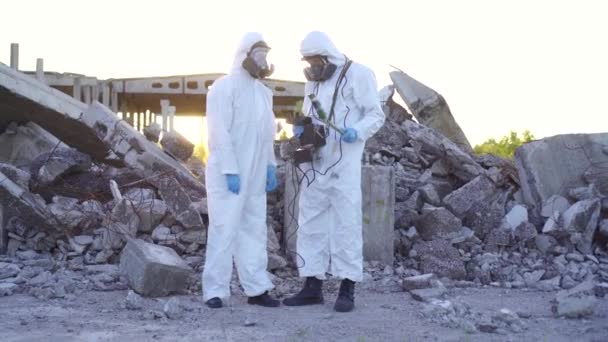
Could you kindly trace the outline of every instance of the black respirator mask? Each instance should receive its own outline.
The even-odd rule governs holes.
[[[273,73],[274,69],[274,65],[268,63],[267,58],[268,53],[270,48],[265,42],[261,41],[253,45],[248,53],[246,58],[242,61],[242,67],[253,77],[257,79],[262,79],[268,77]]]
[[[330,79],[334,72],[336,71],[337,67],[335,64],[329,62],[325,56],[313,56],[313,58],[320,57],[324,62],[319,64],[318,63],[312,64],[308,67],[304,68],[304,75],[308,81],[317,82],[322,82]],[[306,61],[312,57],[304,57],[305,58],[302,59]]]

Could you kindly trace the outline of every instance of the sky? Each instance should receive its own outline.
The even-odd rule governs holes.
[[[0,63],[10,64],[10,43],[20,43],[20,70],[35,70],[36,58],[44,58],[45,71],[73,72],[104,78],[155,76],[224,72],[229,70],[237,43],[244,33],[250,31],[262,32],[272,49],[271,57],[276,69],[273,78],[304,81],[299,51],[300,41],[310,30],[321,30],[328,34],[340,50],[350,58],[371,67],[376,74],[379,89],[390,83],[391,65],[399,68],[444,96],[453,114],[472,144],[528,129],[538,138],[559,134],[608,132],[608,12],[608,2],[587,0],[570,1],[518,0],[501,1],[485,0],[355,1],[330,0],[285,1],[210,1],[60,0],[48,1],[20,0],[3,3],[0,25]]]

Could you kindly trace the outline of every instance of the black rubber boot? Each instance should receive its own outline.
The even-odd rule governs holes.
[[[258,296],[250,297],[248,299],[248,304],[254,305],[258,305],[266,307],[276,307],[280,306],[280,301],[277,300],[273,298],[269,295],[267,291],[262,294]]]
[[[216,309],[217,308],[221,308],[223,305],[221,298],[215,297],[210,299],[204,303],[210,308]]]
[[[334,310],[338,312],[348,312],[353,310],[354,306],[354,297],[355,283],[348,279],[343,279],[340,286],[338,297],[336,301],[334,306]]]
[[[283,304],[289,306],[298,306],[319,304],[323,304],[324,302],[322,291],[322,281],[314,277],[307,277],[303,289],[299,293],[289,298],[283,299]]]

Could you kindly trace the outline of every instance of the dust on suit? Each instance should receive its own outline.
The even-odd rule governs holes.
[[[320,32],[312,32],[301,43],[301,54],[306,57],[318,55],[327,56],[329,61],[338,67],[330,78],[320,82],[306,82],[305,89],[304,113],[314,118],[316,114],[307,95],[311,93],[315,94],[325,112],[329,115],[334,92],[337,91],[334,113],[333,123],[342,129],[351,128],[356,130],[358,138],[353,143],[347,143],[341,140],[341,134],[330,128],[325,144],[318,153],[318,159],[301,166],[306,175],[301,185],[300,191],[297,239],[297,251],[303,260],[299,272],[301,277],[316,277],[323,280],[327,272],[339,278],[361,281],[363,268],[362,245],[362,219],[361,162],[365,141],[381,128],[384,122],[384,116],[378,96],[377,85],[373,71],[353,61],[337,87],[338,81],[347,61],[346,57],[340,53],[328,37]],[[316,124],[323,124],[317,120]]]
[[[276,165],[273,148],[275,132],[275,119],[273,111],[272,92],[261,82],[250,75],[241,65],[248,52],[255,43],[264,40],[260,34],[250,33],[244,36],[238,47],[230,73],[214,82],[207,96],[208,141],[210,150],[206,172],[206,182],[208,199],[209,225],[205,265],[202,277],[204,301],[214,297],[223,298],[230,296],[230,283],[234,259],[240,282],[246,295],[250,297],[257,296],[274,287],[267,272],[267,255],[266,194],[266,174],[268,165]],[[240,191],[236,194],[227,190],[226,179],[227,174],[238,174],[240,178]]]

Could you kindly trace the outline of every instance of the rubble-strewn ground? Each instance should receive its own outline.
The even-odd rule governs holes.
[[[518,333],[510,331],[494,333],[469,333],[461,327],[451,328],[424,314],[426,304],[414,300],[406,293],[380,293],[371,289],[357,295],[357,308],[353,313],[339,314],[332,310],[335,294],[328,292],[325,305],[299,308],[282,307],[275,310],[247,305],[243,296],[233,296],[231,307],[218,310],[207,309],[198,295],[173,297],[178,298],[183,308],[179,319],[167,319],[163,314],[163,308],[168,298],[144,299],[143,309],[131,310],[123,308],[128,291],[88,292],[70,299],[42,301],[28,295],[16,295],[0,299],[2,341],[10,342],[17,341],[200,341],[574,341],[605,341],[608,334],[608,300],[601,300],[596,307],[596,315],[588,320],[573,320],[554,318],[551,312],[550,301],[554,294],[531,290],[486,288],[451,288],[447,297],[449,301],[467,303],[471,309],[488,317],[495,315],[501,307],[517,313],[525,329]]]
[[[387,266],[367,255],[363,283],[358,285],[356,313],[336,314],[331,309],[338,287],[336,280],[326,284],[328,304],[320,307],[268,309],[247,306],[235,278],[231,308],[210,312],[200,300],[200,276],[204,263],[208,217],[203,164],[191,157],[193,146],[176,132],[164,134],[158,146],[158,129],[148,127],[144,134],[151,142],[99,103],[87,106],[16,72],[0,67],[9,78],[0,78],[0,93],[17,104],[8,112],[0,113],[0,284],[0,341],[148,341],[152,340],[369,341],[451,340],[456,341],[607,341],[608,328],[608,133],[557,136],[525,144],[517,150],[514,160],[472,154],[444,99],[430,88],[405,101],[416,119],[392,100],[392,93],[410,94],[406,87],[423,88],[403,73],[395,84],[380,91],[387,119],[381,130],[366,142],[365,167],[380,166],[394,171],[394,227],[373,230],[383,250],[394,251]],[[279,189],[268,196],[268,268],[277,286],[273,294],[282,298],[299,290],[297,271],[288,266],[289,206],[287,163],[278,166]],[[290,161],[295,139],[277,145],[282,161]],[[66,125],[53,125],[56,116]],[[182,295],[151,299],[171,293]],[[76,140],[72,130],[80,132]]]

